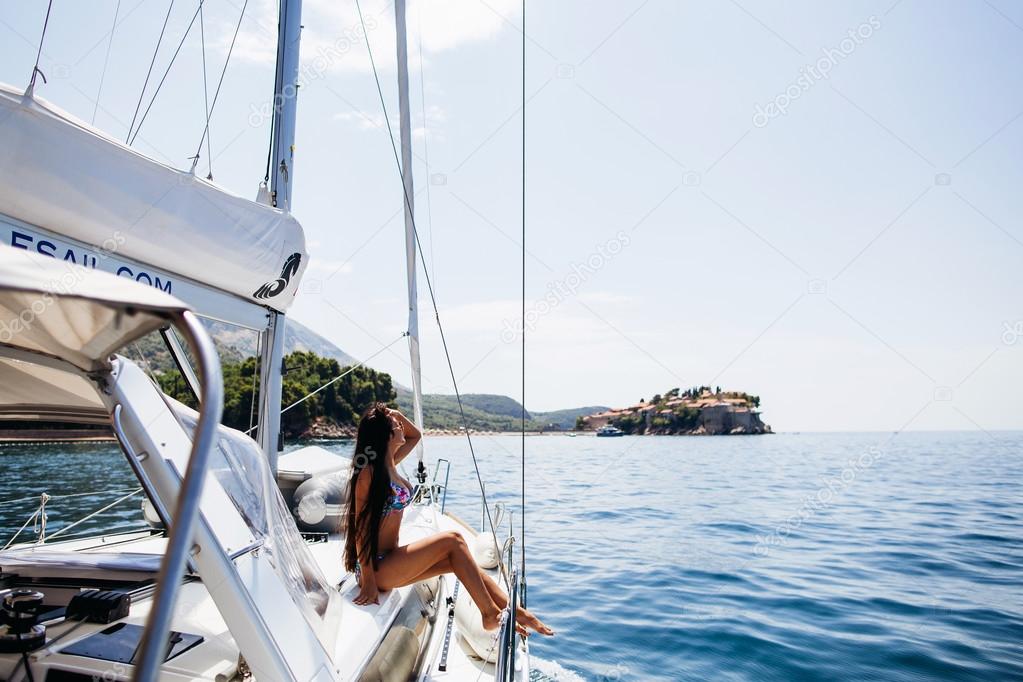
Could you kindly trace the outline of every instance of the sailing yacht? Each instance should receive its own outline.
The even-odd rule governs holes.
[[[196,176],[149,159],[28,91],[0,87],[0,420],[109,424],[144,497],[148,528],[136,531],[9,543],[0,553],[0,679],[56,682],[95,680],[529,680],[529,644],[513,628],[523,582],[513,565],[514,537],[488,508],[489,527],[475,528],[444,509],[448,477],[440,459],[431,478],[420,464],[414,503],[404,514],[399,536],[402,545],[444,530],[463,535],[480,566],[510,593],[509,612],[498,633],[483,631],[481,615],[452,574],[382,593],[379,605],[356,606],[357,581],[342,568],[343,541],[335,519],[347,493],[339,483],[351,461],[318,447],[304,447],[279,457],[282,358],[286,315],[309,261],[302,227],[290,214],[301,14],[300,0],[281,0],[271,180],[261,202],[239,198]],[[204,318],[250,330],[260,338],[257,417],[253,436],[221,425],[223,386],[218,354],[203,324]],[[197,400],[196,411],[165,395],[147,371],[127,357],[125,348],[157,330]],[[415,253],[410,256],[410,336],[415,331]],[[417,337],[410,344],[418,365]]]

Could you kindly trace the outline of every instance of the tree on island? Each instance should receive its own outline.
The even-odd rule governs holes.
[[[305,433],[314,422],[321,419],[338,426],[354,426],[359,413],[374,402],[383,402],[393,406],[396,396],[390,375],[364,366],[355,369],[342,378],[283,414],[281,428],[286,437],[296,437]],[[321,357],[315,353],[298,351],[284,357],[284,375],[282,383],[282,409],[320,388],[346,371],[335,359]],[[222,367],[224,378],[224,407],[222,424],[246,432],[252,425],[252,415],[254,380],[260,364],[256,358],[250,357],[240,362],[223,362]],[[186,382],[177,369],[163,371],[157,378],[163,391],[181,402],[194,408],[197,404]]]

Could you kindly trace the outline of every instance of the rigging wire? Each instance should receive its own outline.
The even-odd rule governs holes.
[[[131,491],[125,489],[106,489],[106,490],[58,495],[52,495],[46,494],[49,500],[67,499],[83,497],[100,496],[111,494],[124,494]],[[20,504],[31,501],[35,502],[39,500],[39,495],[28,496],[28,497],[9,499],[0,501],[0,507],[7,506],[13,504]]]
[[[130,137],[142,103],[152,72],[167,26],[175,0],[170,0],[168,7],[153,55],[147,73],[142,90],[139,97],[128,132],[125,142],[127,143]]]
[[[113,41],[121,4],[121,0],[117,0],[114,17],[104,61],[101,77],[94,105],[94,110],[92,115],[91,124],[95,124],[96,117],[107,70]]]
[[[173,54],[155,90],[149,103],[128,143],[129,145],[133,144],[139,133],[143,124],[152,108],[161,89],[181,49],[202,9],[204,0],[199,0],[199,5],[192,17]]]
[[[30,97],[34,91],[37,75],[43,75],[43,81],[46,82],[46,77],[39,68],[39,63],[48,25],[53,3],[53,0],[49,0],[43,26],[36,57],[29,84],[26,95],[27,93]]]
[[[393,134],[381,85],[364,20],[360,0],[355,0],[355,2],[363,32],[366,37],[366,45],[391,144],[393,154],[401,182],[405,204],[409,209],[416,245],[423,267],[432,306],[435,316],[461,419],[480,489],[482,501],[490,526],[495,546],[500,547],[497,537],[493,519],[487,499],[485,489],[468,426],[460,391],[458,386],[445,335],[440,319],[435,293],[411,206],[411,200],[405,188],[404,175]],[[498,557],[502,575],[508,576],[503,557]]]
[[[105,512],[121,503],[142,492],[144,489],[140,487],[95,511],[72,523],[57,530],[49,536],[50,540],[79,525]]]
[[[34,522],[41,512],[37,508],[22,525],[0,551],[4,551],[9,548],[20,535],[28,526],[29,524]]]
[[[349,367],[342,373],[279,411],[282,415],[338,381],[363,366],[371,360],[389,349],[408,335],[408,332],[403,332],[400,336],[368,357],[356,364]],[[249,428],[245,433],[248,434],[258,426],[258,424]]]
[[[200,30],[201,52],[202,58],[203,80],[205,115],[209,117],[210,112],[209,103],[207,77],[206,52],[203,6],[201,1],[199,8]],[[207,179],[213,181],[212,166],[213,159],[211,149],[211,135],[207,135],[208,174]]]
[[[132,343],[133,349],[139,357],[144,370],[148,376],[155,384],[159,385],[159,382],[155,372],[150,363],[149,360],[143,352],[137,340],[136,341]]]
[[[210,122],[214,109],[218,100],[219,94],[236,42],[242,21],[243,21],[249,0],[244,1],[239,17],[219,79],[215,93],[207,115],[203,134],[196,151],[193,163],[193,170],[197,162],[204,142],[209,134]]]
[[[526,327],[525,323],[526,315],[526,103],[526,0],[522,0],[522,26],[521,109],[522,113],[521,146],[522,159],[521,164],[521,217],[522,223],[521,230],[522,258],[521,269],[522,275],[521,308],[521,348],[522,358],[521,379],[522,387],[521,410],[521,529],[520,552],[521,561],[522,601],[524,606],[526,601],[525,579],[526,551],[525,545],[526,523],[525,513],[526,475],[526,432],[525,428],[526,416]]]
[[[278,112],[278,107],[284,104],[278,101],[278,96],[277,85],[281,78],[282,61],[279,57],[275,62],[274,93],[271,99],[270,113],[271,117],[270,124],[270,136],[267,155],[265,175],[263,181],[264,185],[269,183],[275,137],[277,132]],[[285,27],[282,23],[286,21],[286,16],[282,17],[280,10],[279,1],[278,3],[278,46],[282,41]]]

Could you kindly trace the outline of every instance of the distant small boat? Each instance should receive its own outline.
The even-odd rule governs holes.
[[[624,436],[625,434],[622,430],[612,425],[607,424],[596,431],[596,437],[615,437]]]

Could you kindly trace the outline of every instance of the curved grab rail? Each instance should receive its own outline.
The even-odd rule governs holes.
[[[187,311],[175,319],[174,326],[181,332],[196,358],[203,392],[201,397],[198,424],[193,435],[193,443],[188,465],[178,497],[169,536],[167,548],[162,560],[152,607],[147,618],[145,631],[135,669],[134,681],[149,682],[155,680],[165,655],[176,598],[177,589],[182,580],[192,545],[192,540],[199,513],[199,505],[210,456],[223,410],[223,387],[219,358],[212,341],[195,315]]]
[[[112,418],[112,430],[134,474],[145,490],[152,490],[153,487],[141,464],[141,460],[145,456],[136,452],[125,432],[122,421],[123,405],[119,404],[114,407]],[[151,497],[147,495],[147,499],[149,499],[165,529],[170,529],[170,516],[159,498],[155,496]]]

